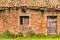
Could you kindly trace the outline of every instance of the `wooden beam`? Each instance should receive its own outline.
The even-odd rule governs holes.
[[[42,10],[46,11],[44,10],[49,11],[57,11],[55,10],[60,11],[60,9],[52,8],[47,8],[43,7],[31,6],[33,7],[29,6],[30,7],[25,6],[21,6],[19,7],[0,7],[0,10],[12,10],[10,9],[15,10],[22,9],[22,8],[26,10],[29,9],[40,11]]]

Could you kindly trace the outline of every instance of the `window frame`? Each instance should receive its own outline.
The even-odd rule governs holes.
[[[29,22],[28,26],[31,26],[30,19],[31,14],[20,14],[18,18],[18,26],[23,26],[25,25],[21,25],[20,22],[20,16],[29,16]]]
[[[20,16],[20,25],[24,25],[25,23],[24,24],[24,19],[27,19],[28,20],[28,24],[25,25],[29,25],[29,16]]]

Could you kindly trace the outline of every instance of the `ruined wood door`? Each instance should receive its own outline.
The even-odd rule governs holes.
[[[57,16],[47,16],[47,34],[57,34]]]

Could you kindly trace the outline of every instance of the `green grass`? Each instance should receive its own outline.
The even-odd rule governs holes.
[[[14,35],[14,34],[7,30],[2,34],[0,34],[0,40],[60,40],[60,34],[58,35],[47,35],[47,36],[43,34],[39,34],[37,35],[32,31],[30,31],[28,32],[26,37],[24,37],[20,31],[18,34],[19,35]]]
[[[0,40],[60,40],[60,38],[10,38],[12,39],[6,38],[0,38]]]

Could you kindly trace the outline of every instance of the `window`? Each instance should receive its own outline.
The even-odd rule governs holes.
[[[20,25],[29,25],[29,16],[20,16]]]

